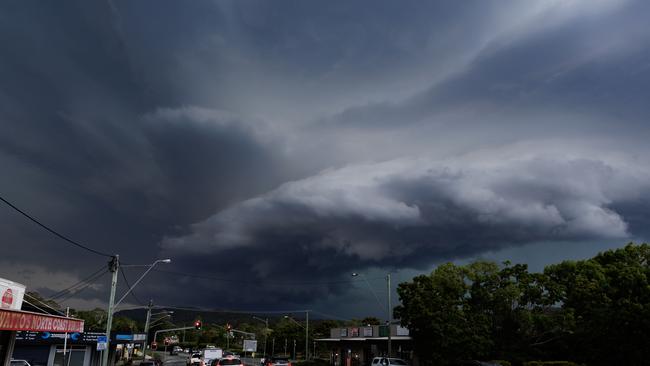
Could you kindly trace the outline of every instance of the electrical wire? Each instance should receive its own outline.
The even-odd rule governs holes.
[[[16,211],[36,224],[52,234],[65,241],[77,247],[85,250],[92,253],[103,256],[108,257],[113,257],[113,255],[107,254],[91,248],[71,239],[64,235],[47,226],[32,216],[20,209],[4,198],[0,195],[0,200]]]
[[[54,300],[64,295],[78,286],[87,283],[88,281],[92,281],[93,278],[99,274],[99,272],[105,272],[108,270],[107,269],[104,265],[90,275],[78,282],[50,296],[46,301]]]
[[[127,287],[127,291],[132,288],[127,278],[123,269],[121,268],[120,267],[120,271]],[[137,302],[139,304],[144,306],[144,303],[138,298],[133,290],[131,290],[130,294]]]
[[[362,279],[356,280],[319,281],[291,282],[271,282],[249,281],[214,277],[206,275],[194,274],[190,273],[158,269],[154,269],[151,271],[173,275],[204,279],[242,284],[247,284],[261,286],[316,286],[340,284],[347,284],[351,283],[362,282]],[[369,279],[373,280],[384,278],[382,277],[378,277]]]
[[[86,289],[94,284],[94,281],[98,280],[100,278],[108,272],[108,270],[104,271],[99,276],[95,277],[92,282],[87,283],[82,287],[75,289],[75,291],[70,293],[70,294],[62,298],[57,300],[58,302],[62,302],[66,301],[76,295],[80,293]]]
[[[81,282],[79,282],[74,286],[69,288],[64,291],[59,291],[59,293],[47,299],[50,300],[57,301],[62,298],[69,298],[68,295],[73,295],[78,292],[90,285],[91,285],[101,277],[108,272],[108,269],[103,269],[105,270],[100,271],[85,279]]]
[[[59,310],[56,309],[49,305],[45,302],[27,293],[24,293],[24,295],[32,299],[37,301],[46,307],[64,316],[65,316],[65,314]],[[30,303],[30,305],[34,306],[34,305]],[[25,301],[24,298],[23,301]]]
[[[23,298],[23,302],[27,303],[28,304],[37,309],[46,314],[50,314],[52,313],[43,309]]]

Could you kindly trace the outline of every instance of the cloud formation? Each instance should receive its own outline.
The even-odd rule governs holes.
[[[296,273],[323,272],[330,263],[349,268],[362,267],[427,268],[432,262],[513,246],[539,242],[599,239],[624,240],[630,236],[624,212],[611,209],[614,205],[632,202],[650,193],[648,165],[631,165],[623,160],[596,153],[569,155],[548,150],[550,145],[558,146],[557,142],[549,142],[547,147],[537,144],[520,145],[496,152],[485,151],[455,159],[439,161],[421,158],[402,159],[327,170],[315,176],[287,183],[270,192],[235,205],[193,225],[191,235],[164,239],[165,249],[230,256],[239,251],[247,252],[253,263],[242,263],[256,269],[258,278],[274,277],[287,270],[271,265],[276,258],[263,259],[270,249],[284,253],[300,252],[304,258],[319,258],[318,262],[306,261],[293,263],[290,270]]]
[[[274,299],[276,306],[342,302],[348,285],[275,286],[297,280],[324,282],[340,280],[353,270],[427,269],[444,259],[466,257],[514,246],[542,261],[544,245],[594,240],[617,245],[630,238],[648,239],[647,157],[650,35],[647,25],[648,2],[631,0],[477,1],[473,2],[371,1],[282,2],[250,1],[131,1],[91,2],[79,0],[62,4],[4,3],[0,5],[0,138],[0,193],[58,230],[93,247],[120,254],[125,262],[146,262],[173,255],[172,270],[199,274],[216,280],[153,273],[139,293],[163,303],[184,303],[173,289],[190,285],[209,295],[197,300],[209,304],[237,281],[245,284],[237,301],[223,306],[256,307],[259,297]],[[3,260],[51,274],[64,267],[72,281],[106,265],[104,259],[73,250],[8,210],[0,210]],[[52,282],[41,276],[29,277],[29,286],[47,291],[59,290],[64,280]],[[88,303],[106,299],[105,285],[74,299]]]

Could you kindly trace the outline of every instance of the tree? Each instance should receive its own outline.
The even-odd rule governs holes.
[[[380,325],[381,323],[381,322],[378,318],[370,316],[371,317],[366,317],[364,318],[360,321],[361,325]]]

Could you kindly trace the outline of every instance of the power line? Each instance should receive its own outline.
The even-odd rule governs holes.
[[[124,268],[120,268],[120,271],[127,287],[127,291],[132,288],[127,278],[123,269]],[[138,298],[133,290],[131,290],[130,294],[140,305],[144,305],[144,303]]]
[[[32,299],[37,301],[46,307],[64,316],[65,316],[65,314],[59,310],[56,309],[49,305],[45,302],[44,301],[33,296],[28,293],[24,293],[24,295]],[[34,306],[34,305],[28,302],[30,305]],[[23,301],[25,301],[24,298]]]
[[[78,282],[70,286],[69,287],[59,291],[49,297],[46,301],[55,300],[55,299],[65,295],[67,292],[71,291],[78,286],[86,283],[93,280],[95,276],[99,276],[99,272],[103,272],[107,271],[107,269],[104,265],[90,275]]]
[[[49,312],[28,301],[25,299],[23,299],[23,303],[24,302],[39,310],[45,314],[51,314],[51,312]]]
[[[1,196],[0,195],[0,200],[2,201],[13,209],[52,234],[65,241],[75,246],[95,254],[107,257],[112,257],[112,255],[105,253],[99,251],[88,247],[61,234],[42,223],[35,218],[28,214],[11,203]]]
[[[87,288],[94,284],[93,282],[88,282],[83,286],[79,288],[75,289],[75,291],[66,296],[65,297],[58,300],[59,302],[63,302],[68,300],[69,299],[85,290]],[[108,272],[108,270],[107,270],[103,272],[102,272],[97,276],[92,280],[94,281],[100,278]]]
[[[292,282],[282,282],[278,281],[272,282],[248,281],[224,278],[214,277],[206,275],[188,273],[184,272],[172,271],[157,269],[153,269],[153,271],[173,275],[204,279],[242,284],[247,284],[261,286],[316,286],[323,285],[346,284],[360,282],[364,280],[347,280],[325,281],[314,281]],[[373,280],[382,278],[384,277],[378,277],[369,279]]]

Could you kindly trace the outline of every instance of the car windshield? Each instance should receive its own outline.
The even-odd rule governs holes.
[[[193,353],[192,358],[199,358],[202,356],[199,354],[194,354]]]

